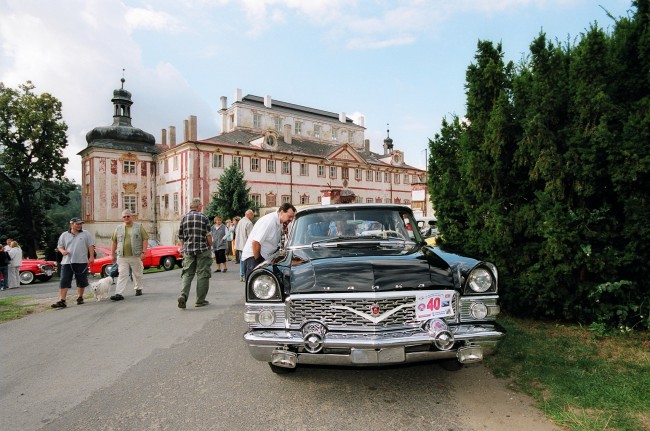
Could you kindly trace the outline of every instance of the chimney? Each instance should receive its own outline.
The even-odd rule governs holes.
[[[345,112],[341,112],[339,115],[339,121],[343,123],[346,123],[346,117]]]
[[[161,143],[162,145],[166,145],[167,143],[167,133],[166,129],[162,129],[161,138]]]
[[[190,140],[189,135],[189,119],[188,121],[187,119],[183,121],[184,127],[183,133],[184,131],[183,138],[184,142],[186,142]]]
[[[266,95],[264,99],[264,103],[265,107],[270,108],[268,109],[272,108],[272,99],[270,95]]]
[[[364,142],[364,148],[365,152],[369,152],[370,150],[370,141],[369,139],[365,139]]]
[[[361,127],[365,127],[365,116],[361,115],[359,118],[359,124]]]
[[[190,115],[189,120],[189,135],[190,140],[197,140],[197,116],[194,115]]]
[[[175,126],[169,126],[169,146],[172,147],[176,146],[176,130]]]
[[[285,143],[290,144],[292,143],[292,132],[291,134],[292,127],[290,124],[286,124],[283,126],[284,132],[284,139]]]
[[[235,94],[235,101],[237,102],[241,102],[242,100],[242,90],[239,88],[237,88]]]
[[[226,110],[227,108],[227,98],[226,96],[222,96],[220,97],[221,105],[221,110]]]

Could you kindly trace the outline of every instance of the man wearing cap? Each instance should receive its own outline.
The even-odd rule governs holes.
[[[133,214],[129,209],[125,209],[122,213],[123,224],[117,226],[112,237],[112,262],[118,264],[118,270],[119,274],[117,279],[116,292],[110,299],[114,301],[124,300],[123,293],[128,283],[129,273],[133,276],[135,295],[138,296],[142,295],[143,260],[145,259],[149,236],[141,223],[133,222]]]
[[[82,229],[83,220],[75,217],[70,220],[70,229],[60,235],[58,242],[57,248],[63,257],[61,264],[60,293],[60,300],[52,305],[52,308],[65,308],[67,292],[71,286],[73,275],[76,281],[78,295],[77,300],[77,304],[83,304],[83,298],[84,290],[89,284],[88,280],[89,264],[94,263],[94,238],[86,231]]]

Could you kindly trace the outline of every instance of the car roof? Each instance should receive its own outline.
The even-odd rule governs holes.
[[[342,204],[320,205],[311,206],[300,209],[295,215],[304,215],[313,213],[344,210],[356,210],[371,209],[369,210],[387,209],[395,211],[400,211],[413,212],[409,206],[400,204],[364,203],[358,204]]]

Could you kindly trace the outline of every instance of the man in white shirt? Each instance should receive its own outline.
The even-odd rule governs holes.
[[[254,225],[242,251],[241,259],[244,263],[246,280],[255,267],[271,257],[279,247],[283,226],[294,220],[296,209],[291,203],[284,203],[276,212],[268,214],[260,218]]]

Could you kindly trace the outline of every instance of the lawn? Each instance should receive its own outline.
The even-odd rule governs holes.
[[[533,321],[505,317],[499,320],[508,332],[496,355],[488,358],[486,363],[496,376],[508,378],[515,388],[531,395],[539,402],[539,406],[552,421],[570,430],[581,431],[610,430],[629,431],[650,430],[650,343],[647,332],[604,333],[575,325]]]

